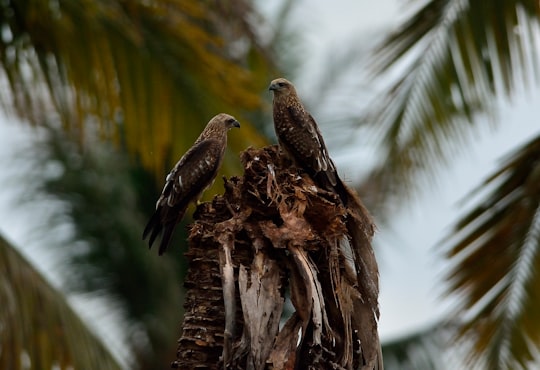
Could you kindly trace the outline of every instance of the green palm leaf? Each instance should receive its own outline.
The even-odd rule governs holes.
[[[395,195],[399,199],[413,192],[418,174],[430,175],[447,162],[472,139],[471,131],[478,129],[478,114],[486,114],[496,117],[495,96],[510,96],[520,87],[538,79],[538,53],[535,43],[538,38],[538,21],[540,17],[540,8],[537,1],[529,0],[505,1],[481,1],[431,0],[417,10],[413,16],[387,38],[376,51],[372,59],[374,75],[383,77],[399,67],[399,77],[391,79],[378,97],[368,116],[375,126],[385,152],[369,179],[375,182],[384,194]]]
[[[110,142],[102,142],[94,135],[86,135],[84,151],[78,144],[75,138],[59,128],[45,127],[41,140],[22,151],[33,158],[27,162],[38,164],[36,158],[40,158],[39,165],[45,167],[53,165],[59,170],[53,175],[49,173],[37,174],[36,179],[26,186],[21,206],[30,210],[43,199],[54,199],[61,205],[45,224],[44,234],[69,226],[72,231],[66,241],[43,247],[55,252],[63,262],[63,287],[77,293],[99,295],[114,302],[121,308],[121,315],[126,323],[125,327],[119,327],[126,335],[123,346],[130,351],[140,369],[162,367],[167,366],[174,354],[178,335],[178,324],[182,318],[182,291],[179,285],[182,274],[180,267],[183,261],[180,257],[183,245],[177,237],[173,252],[160,258],[141,238],[143,226],[155,203],[155,198],[148,196],[153,184],[152,177],[139,166],[130,161],[127,154],[118,150]],[[180,225],[176,232],[176,237],[186,233]],[[128,334],[134,331],[138,332],[136,336]]]
[[[57,291],[4,239],[0,236],[0,300],[2,304],[0,312],[0,369],[21,369],[25,368],[48,369],[121,369],[108,350],[82,322],[65,300],[64,296]]]
[[[469,340],[473,338],[473,346],[470,352],[470,362],[486,361],[488,369],[527,368],[540,348],[540,290],[540,220],[540,137],[537,137],[507,158],[499,170],[484,182],[477,191],[486,188],[490,189],[482,201],[459,221],[447,242],[450,246],[447,255],[453,265],[447,277],[450,284],[449,293],[459,296],[455,318],[466,318],[460,329],[460,337]]]
[[[56,118],[83,136],[86,124],[96,123],[102,136],[121,142],[148,168],[161,176],[194,140],[211,116],[221,111],[227,111],[244,122],[247,112],[262,108],[259,93],[264,87],[246,65],[257,64],[257,73],[265,74],[269,65],[253,33],[241,32],[247,23],[243,21],[253,12],[246,2],[237,1],[243,17],[222,18],[217,12],[228,10],[214,6],[214,2],[170,1],[129,1],[89,0],[77,1],[63,0],[55,1],[29,1],[5,2],[0,6],[0,25],[3,31],[0,41],[0,64],[10,91],[0,97],[4,109],[32,122],[41,122]],[[247,123],[242,130],[242,136],[230,144],[237,152],[249,145],[262,144],[263,138]],[[246,45],[240,52],[231,46],[233,39]]]

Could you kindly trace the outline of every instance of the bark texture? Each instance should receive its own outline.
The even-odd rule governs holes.
[[[189,237],[189,271],[185,283],[187,290],[183,331],[173,367],[187,369],[383,369],[377,328],[378,312],[378,272],[371,245],[374,226],[364,207],[345,208],[335,193],[318,188],[308,176],[279,156],[277,146],[260,149],[249,149],[242,154],[244,177],[225,180],[225,194],[198,207]],[[295,312],[283,313],[287,298],[292,302]],[[288,317],[280,329],[280,322]]]

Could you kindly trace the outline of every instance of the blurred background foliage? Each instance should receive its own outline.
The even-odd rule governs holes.
[[[430,0],[417,3],[413,14],[382,41],[371,56],[370,69],[374,78],[385,79],[384,86],[365,112],[365,120],[371,123],[378,141],[379,154],[376,165],[366,176],[362,187],[370,209],[383,219],[425,189],[420,184],[436,185],[438,176],[458,154],[471,147],[481,134],[487,133],[486,124],[494,128],[502,124],[515,125],[519,122],[499,122],[498,107],[504,101],[509,101],[519,92],[537,87],[540,80],[540,3],[532,0],[498,1],[474,1]],[[540,365],[540,296],[536,287],[540,286],[540,184],[538,177],[540,166],[539,137],[532,137],[528,143],[519,147],[500,163],[500,168],[465,199],[462,206],[471,208],[455,224],[453,228],[437,247],[445,254],[447,269],[444,285],[448,296],[455,302],[446,319],[453,324],[446,345],[456,358],[464,358],[461,363],[441,361],[422,368],[443,368],[530,369]],[[435,330],[426,332],[426,336],[440,336],[437,324]],[[404,353],[414,356],[415,350]],[[421,344],[413,334],[412,339]]]
[[[51,287],[6,240],[0,241],[0,294],[5,305],[0,308],[0,363],[16,368],[66,369],[167,368],[174,355],[182,317],[181,308],[185,223],[177,228],[173,250],[160,259],[139,239],[145,221],[152,211],[166,173],[196,138],[210,117],[221,111],[235,115],[242,124],[241,133],[231,133],[223,174],[236,174],[240,168],[237,154],[248,146],[261,146],[271,141],[268,82],[278,74],[293,79],[302,72],[302,29],[288,19],[295,2],[285,0],[272,19],[264,17],[250,0],[221,1],[20,0],[0,2],[0,103],[4,112],[40,128],[40,136],[24,156],[40,169],[38,178],[21,179],[32,195],[21,206],[29,208],[38,197],[51,198],[63,205],[49,221],[51,230],[69,224],[69,238],[55,245],[42,245],[61,255],[63,283],[59,290]],[[510,99],[519,87],[538,83],[539,3],[531,0],[477,2],[452,0],[418,1],[410,17],[380,43],[365,62],[359,59],[354,44],[344,55],[332,54],[317,83],[319,96],[306,97],[308,105],[320,109],[332,103],[328,88],[356,70],[367,69],[383,86],[359,117],[340,115],[348,123],[338,128],[366,130],[378,150],[375,163],[357,189],[379,220],[387,220],[396,208],[405,206],[427,178],[436,178],[458,151],[464,151],[480,131],[477,117],[489,115],[491,125],[497,126],[497,99]],[[488,194],[471,205],[471,212],[456,222],[455,230],[438,247],[446,253],[448,294],[457,298],[447,320],[383,345],[387,369],[453,369],[457,363],[446,360],[457,355],[472,367],[494,369],[527,368],[538,359],[540,340],[540,274],[540,197],[538,137],[509,155],[494,175],[479,186]],[[126,322],[116,328],[126,354],[115,353],[114,346],[91,333],[71,309],[66,297],[74,293],[108,298]],[[223,188],[220,178],[206,194],[207,199]]]
[[[1,4],[2,40],[0,47],[4,77],[10,94],[3,94],[1,101],[5,110],[34,123],[52,119],[62,122],[66,129],[76,130],[82,137],[86,124],[93,124],[101,137],[116,141],[146,168],[161,176],[164,168],[197,137],[201,127],[217,112],[226,110],[243,122],[248,113],[262,109],[260,93],[266,86],[267,77],[273,66],[269,53],[259,41],[248,19],[254,12],[249,2],[238,1],[218,7],[214,2],[166,1],[43,1],[6,1]],[[237,151],[248,145],[261,144],[266,141],[251,125],[247,124],[242,136],[231,140],[232,148]]]
[[[223,174],[237,173],[240,167],[237,154],[247,146],[263,146],[269,141],[260,129],[266,103],[262,96],[276,67],[268,40],[264,44],[254,26],[263,20],[248,1],[219,2],[207,1],[118,1],[100,0],[66,1],[5,1],[0,4],[0,73],[3,86],[0,103],[6,113],[40,128],[37,143],[25,148],[25,158],[35,163],[40,176],[27,184],[29,195],[21,205],[30,208],[41,198],[54,199],[60,206],[44,233],[70,225],[67,240],[43,248],[55,248],[61,259],[62,289],[67,292],[107,298],[128,324],[118,326],[128,354],[116,358],[126,366],[144,369],[167,368],[174,357],[182,316],[182,282],[185,266],[181,256],[185,238],[184,226],[180,225],[176,234],[176,251],[160,259],[141,241],[141,230],[157,199],[164,176],[195,139],[211,117],[220,112],[232,113],[242,124],[241,135],[230,135],[228,152],[222,170]],[[12,342],[10,336],[2,336],[0,358],[8,363],[28,353],[32,368],[59,368],[108,369],[110,359],[96,355],[93,360],[78,354],[73,348],[88,347],[88,336],[76,335],[79,325],[51,325],[41,333],[41,342],[28,337]],[[22,294],[12,308],[33,319],[49,320],[44,310]],[[49,350],[59,328],[70,336],[70,345],[59,352]],[[25,293],[27,286],[4,275],[2,281]],[[66,305],[66,301],[48,299],[44,305]],[[222,187],[219,177],[214,189],[207,193],[208,198]],[[270,41],[276,45],[281,37],[275,34]]]
[[[103,344],[72,309],[61,293],[53,288],[7,241],[0,237],[0,298],[2,305],[0,312],[1,353],[0,358],[0,368],[5,369],[25,369],[34,368],[38,369],[67,368],[81,368],[115,370],[122,368],[111,354],[107,346]]]

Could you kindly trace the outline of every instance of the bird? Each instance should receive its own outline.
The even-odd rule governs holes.
[[[356,310],[354,320],[365,332],[369,326],[374,331],[370,337],[373,346],[363,349],[366,362],[371,369],[383,369],[382,354],[377,331],[377,320],[379,316],[378,301],[379,288],[378,283],[378,267],[370,242],[374,233],[375,227],[371,217],[356,193],[344,184],[337,172],[336,167],[329,155],[326,145],[315,120],[305,108],[299,97],[293,84],[285,78],[278,78],[270,82],[269,90],[273,92],[273,116],[274,126],[279,146],[284,154],[299,168],[307,173],[319,187],[336,194],[347,211],[347,216],[345,222],[349,237],[340,244],[343,260],[352,260],[352,269],[357,276],[358,286],[362,299],[355,303],[355,307],[365,306],[370,313],[362,315],[363,310]]]
[[[269,88],[273,93],[273,112],[274,126],[280,148],[284,151],[286,156],[298,167],[306,171],[321,188],[337,193],[345,206],[350,200],[351,193],[345,186],[338,175],[335,164],[330,157],[323,138],[316,122],[300,100],[293,84],[284,78],[279,78],[272,81]]]
[[[222,162],[227,144],[227,132],[234,127],[240,128],[240,123],[232,116],[224,113],[220,113],[211,119],[192,146],[181,158],[166,177],[165,184],[161,194],[156,203],[156,208],[143,231],[143,241],[149,236],[149,248],[151,248],[158,235],[162,234],[158,254],[162,255],[166,250],[176,225],[182,220],[189,204],[198,201],[203,192],[212,185],[214,181]]]

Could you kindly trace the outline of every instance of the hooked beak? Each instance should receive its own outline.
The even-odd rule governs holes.
[[[278,85],[275,83],[271,83],[268,89],[268,90],[273,91],[278,90]]]
[[[235,127],[240,128],[240,124],[236,119],[233,123],[233,127]]]

